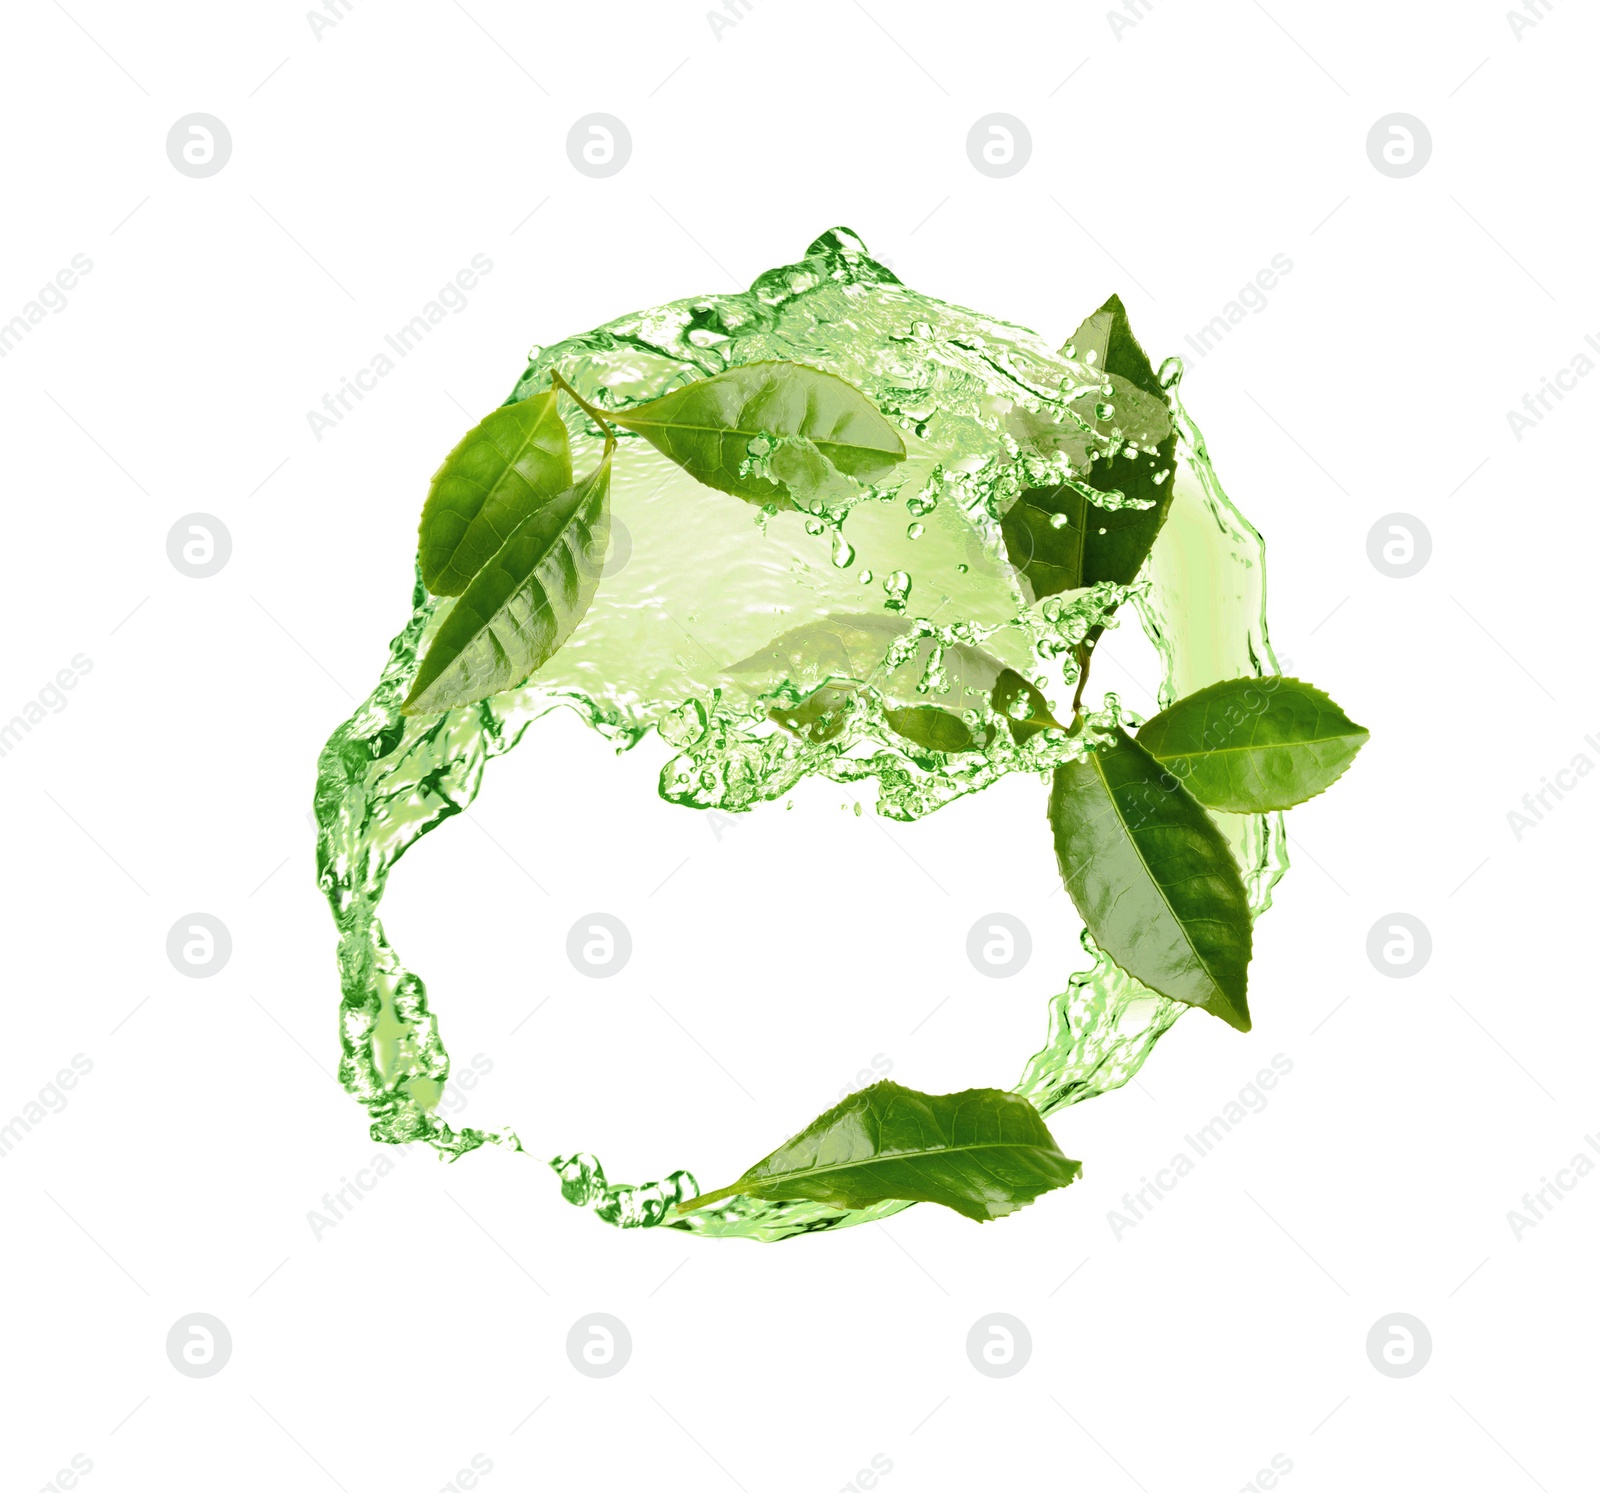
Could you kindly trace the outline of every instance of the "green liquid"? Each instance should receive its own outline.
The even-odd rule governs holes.
[[[398,710],[428,639],[450,605],[413,583],[413,612],[374,691],[322,750],[317,789],[319,879],[340,931],[342,1083],[368,1110],[374,1140],[428,1143],[452,1158],[491,1142],[522,1150],[516,1135],[449,1126],[436,1112],[450,1064],[422,979],[401,965],[376,916],[390,870],[413,843],[474,801],[488,760],[515,747],[538,716],[566,706],[625,750],[653,730],[676,751],[661,773],[661,796],[687,806],[738,812],[781,796],[808,774],[877,786],[878,813],[913,821],[1014,771],[1044,772],[1078,749],[1060,733],[1036,733],[1020,745],[985,713],[997,666],[1032,679],[1066,720],[1077,676],[1070,650],[1128,594],[1110,586],[1033,603],[1002,548],[998,519],[1021,489],[1059,481],[1102,440],[1088,433],[1071,449],[1040,451],[1029,441],[1030,413],[1109,426],[1094,410],[1110,397],[1099,374],[1026,330],[923,296],[902,285],[845,230],[835,230],[740,295],[688,299],[645,311],[535,353],[512,399],[546,388],[553,367],[601,406],[643,401],[682,381],[766,358],[821,366],[863,388],[902,430],[909,456],[880,489],[827,481],[808,489],[809,511],[769,513],[703,487],[636,437],[622,435],[612,490],[613,525],[628,537],[603,574],[594,604],[565,646],[522,688],[435,718],[403,718]],[[1177,402],[1178,361],[1162,366],[1179,441],[1173,504],[1132,602],[1162,661],[1161,704],[1217,679],[1276,671],[1266,634],[1263,543],[1219,487],[1200,436]],[[1015,1087],[1046,1113],[1125,1084],[1184,1009],[1123,974],[1083,938],[1092,963],[1051,1000],[1049,1036]],[[610,1183],[592,1155],[554,1159],[564,1197],[620,1227],[651,1226],[698,1189],[687,1171],[642,1186]],[[668,1224],[691,1233],[772,1240],[869,1221],[911,1205],[893,1201],[858,1211],[737,1199]],[[1221,815],[1258,914],[1287,865],[1281,820]],[[979,752],[945,757],[895,733],[887,714],[930,704],[962,717],[986,743]],[[782,731],[770,722],[826,686],[844,724],[836,734]],[[593,426],[569,410],[574,470],[590,470],[602,444]],[[752,1158],[772,1139],[751,1135]]]

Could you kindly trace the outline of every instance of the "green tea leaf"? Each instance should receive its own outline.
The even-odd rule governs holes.
[[[1048,811],[1062,878],[1094,941],[1126,972],[1164,996],[1206,1009],[1241,1031],[1250,1029],[1245,990],[1253,935],[1246,891],[1228,845],[1205,811],[1137,742],[1116,728],[1112,743],[1056,770]]]
[[[1000,522],[1009,561],[1026,577],[1036,599],[1104,582],[1131,584],[1148,555],[1172,501],[1177,434],[1169,417],[1162,428],[1123,430],[1140,448],[1097,459],[1082,480],[1099,492],[1119,492],[1137,506],[1105,509],[1068,484],[1023,491]],[[1121,300],[1114,295],[1076,330],[1068,344],[1074,357],[1108,373],[1114,386],[1125,385],[1165,404],[1167,397],[1145,352],[1133,335]],[[1109,424],[1123,424],[1114,413]]]
[[[1139,743],[1204,806],[1229,812],[1256,813],[1288,808],[1322,793],[1345,772],[1370,733],[1351,721],[1326,693],[1293,678],[1271,676],[1220,681],[1181,699],[1143,724],[1136,735]]]
[[[769,709],[768,718],[785,729],[818,745],[835,738],[843,731],[850,701],[856,692],[854,688],[823,685],[793,705],[778,705]]]
[[[1033,684],[1015,671],[1008,668],[1003,670],[996,681],[991,700],[992,708],[1007,719],[1009,731],[1014,741],[1020,745],[1041,731],[1052,728],[1063,729],[1051,713],[1045,697]]]
[[[805,1199],[852,1210],[890,1199],[938,1203],[980,1222],[1015,1212],[1044,1192],[1072,1183],[1081,1173],[1081,1163],[1064,1157],[1039,1112],[1020,1095],[993,1089],[975,1089],[947,1095],[929,1095],[883,1080],[857,1092],[828,1111],[729,1186],[677,1205],[680,1215],[734,1195],[773,1200]]]
[[[548,498],[522,521],[495,556],[469,583],[436,632],[401,711],[406,715],[434,714],[517,687],[554,655],[583,617],[595,595],[610,528],[609,487],[613,445],[609,442],[597,470],[564,491]]]
[[[928,702],[929,691],[923,687],[937,647],[940,671],[948,688],[937,692],[944,708],[955,714],[981,710],[991,698],[997,680],[1005,668],[999,659],[974,645],[941,642],[930,636],[910,638],[916,622],[901,616],[835,614],[782,633],[757,652],[726,667],[728,687],[752,696],[772,693],[782,686],[804,695],[797,709],[821,686],[828,686],[840,697],[866,686],[880,693],[889,708],[908,709]],[[832,711],[836,702],[831,696],[813,708]]]
[[[901,709],[889,709],[885,713],[888,723],[897,734],[922,747],[947,753],[955,753],[975,750],[976,744],[971,729],[959,716],[933,705],[924,705]]]
[[[515,528],[553,496],[573,486],[568,434],[557,410],[556,391],[552,390],[495,410],[464,436],[434,475],[419,526],[419,561],[425,586],[436,596],[457,596],[500,549]]]
[[[906,457],[902,438],[864,393],[839,377],[797,363],[774,361],[743,365],[674,390],[653,401],[621,411],[605,411],[607,420],[640,434],[702,483],[755,503],[792,507],[795,487],[803,492],[828,478],[831,469],[864,482],[873,482]]]

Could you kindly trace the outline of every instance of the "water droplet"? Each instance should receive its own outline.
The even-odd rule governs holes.
[[[919,522],[914,522],[908,526],[906,533],[908,538],[914,540],[920,538],[925,531],[924,525]]]
[[[1058,530],[1067,526],[1069,519],[1068,515],[1063,512],[1059,512],[1052,515],[1049,521],[1050,528]]]
[[[897,612],[904,612],[912,586],[911,576],[905,571],[894,571],[884,581],[883,586],[888,598],[885,603],[885,609]]]
[[[1112,404],[1103,402],[1098,402],[1095,407],[1096,417],[1101,420],[1106,420],[1111,418],[1115,414],[1115,409]]]
[[[874,578],[874,572],[870,569],[864,569],[860,575],[859,579],[862,584],[870,584]]]
[[[833,538],[832,561],[835,567],[842,569],[848,568],[852,564],[855,557],[855,552],[853,548],[843,537],[842,530],[835,528]]]

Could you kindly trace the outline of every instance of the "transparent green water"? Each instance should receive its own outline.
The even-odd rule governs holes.
[[[341,1082],[367,1108],[375,1140],[424,1141],[453,1158],[489,1143],[523,1149],[516,1134],[452,1127],[436,1112],[451,1063],[422,979],[400,962],[377,916],[389,872],[413,844],[474,801],[489,760],[516,747],[539,716],[566,707],[625,749],[655,731],[676,753],[661,772],[661,796],[688,807],[736,812],[781,796],[808,774],[876,786],[878,813],[915,820],[1014,771],[1045,773],[1077,748],[1062,732],[1041,732],[1019,745],[988,710],[988,694],[1002,665],[1032,679],[1066,720],[1077,676],[1071,648],[1127,597],[1162,660],[1161,703],[1220,678],[1276,672],[1266,633],[1263,543],[1218,484],[1201,436],[1178,402],[1179,361],[1162,365],[1169,408],[1021,328],[915,293],[875,262],[843,228],[821,236],[798,262],[767,272],[743,295],[692,298],[634,314],[534,353],[511,399],[545,388],[553,367],[602,408],[643,402],[678,382],[758,359],[792,359],[834,372],[863,388],[902,430],[909,459],[877,488],[834,477],[807,490],[807,511],[768,513],[699,485],[638,438],[623,434],[611,490],[615,544],[592,608],[563,649],[522,688],[429,720],[398,712],[422,650],[449,605],[412,580],[411,614],[374,689],[321,752],[316,797],[319,881],[339,927]],[[1172,509],[1140,582],[1035,601],[1000,544],[999,518],[1022,488],[1065,480],[1119,448],[1125,431],[1173,421],[1180,433]],[[1126,1083],[1185,1008],[1154,994],[1109,963],[1084,936],[1087,963],[1049,1003],[1048,1037],[1015,1086],[1046,1114]],[[686,1170],[643,1185],[611,1183],[592,1155],[554,1159],[563,1195],[613,1224],[772,1240],[870,1221],[910,1205],[892,1202],[857,1211],[736,1199],[679,1219],[669,1207],[698,1191]],[[1221,816],[1259,914],[1287,865],[1279,817]],[[951,756],[917,747],[890,728],[886,712],[929,703],[962,715],[986,745]],[[824,686],[843,726],[823,741],[772,724]],[[599,432],[574,408],[567,411],[575,471],[599,457]],[[771,1136],[750,1136],[750,1160],[770,1149]]]

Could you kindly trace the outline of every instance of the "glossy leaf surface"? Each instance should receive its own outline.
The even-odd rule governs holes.
[[[1370,734],[1354,722],[1323,692],[1297,679],[1273,676],[1219,681],[1176,702],[1138,728],[1137,741],[1203,805],[1228,812],[1253,813],[1289,808],[1325,791],[1348,767]]]
[[[447,457],[432,480],[419,527],[419,560],[424,584],[433,595],[458,596],[504,544],[514,530],[544,503],[573,485],[568,437],[552,390],[496,410],[468,432]]]
[[[1118,728],[1110,744],[1056,770],[1048,811],[1062,878],[1094,940],[1121,968],[1152,989],[1175,1000],[1206,1009],[1240,1030],[1250,1029],[1246,993],[1252,934],[1246,891],[1230,849],[1204,809],[1135,741]]]
[[[479,571],[454,604],[435,635],[402,709],[407,715],[430,714],[474,702],[518,686],[553,655],[581,620],[595,594],[609,534],[609,488],[612,451],[608,448],[595,472],[543,503],[518,526],[492,560]]]
[[[1104,582],[1131,584],[1149,553],[1172,501],[1176,435],[1169,417],[1150,429],[1142,418],[1137,429],[1123,432],[1142,448],[1097,458],[1082,480],[1100,492],[1119,492],[1134,505],[1107,510],[1070,485],[1028,489],[1002,517],[1001,529],[1009,559],[1027,578],[1036,599]],[[1111,374],[1113,383],[1138,391],[1141,408],[1152,398],[1165,404],[1165,394],[1146,354],[1132,333],[1121,299],[1114,295],[1076,330],[1068,345],[1076,359]]]
[[[752,502],[789,508],[796,493],[816,489],[836,472],[867,483],[885,476],[906,455],[902,437],[861,390],[834,375],[796,363],[773,361],[742,365],[671,391],[646,404],[604,413],[609,421],[639,434],[701,482]]]
[[[989,1088],[931,1096],[884,1080],[849,1096],[744,1174],[736,1183],[676,1206],[681,1214],[734,1195],[776,1200],[805,1199],[852,1210],[890,1199],[938,1203],[981,1222],[1017,1211],[1042,1193],[1069,1184],[1081,1174],[1081,1164],[1064,1156],[1037,1110],[1019,1095]]]

